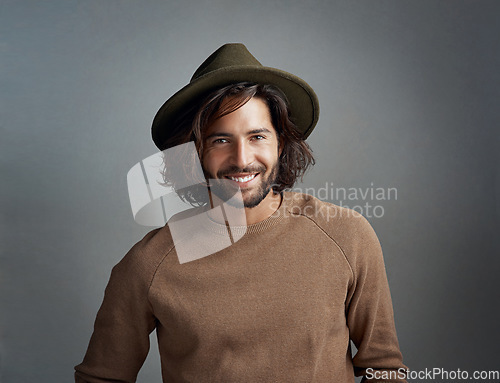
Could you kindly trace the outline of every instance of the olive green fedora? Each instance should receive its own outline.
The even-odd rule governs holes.
[[[282,70],[263,66],[248,50],[242,43],[232,43],[223,45],[208,57],[195,72],[188,84],[176,93],[164,103],[155,116],[152,127],[152,135],[155,145],[162,150],[162,146],[168,137],[175,119],[190,107],[200,102],[209,93],[215,90],[234,83],[248,82],[273,85],[280,89],[286,96],[289,102],[292,119],[304,138],[308,137],[314,128],[319,118],[319,104],[318,99],[314,91],[305,81],[298,77]]]

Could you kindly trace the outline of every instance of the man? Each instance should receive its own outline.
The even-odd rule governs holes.
[[[227,44],[217,50],[198,68],[189,84],[169,99],[159,111],[153,123],[153,140],[162,151],[193,141],[203,169],[203,182],[209,190],[207,200],[197,187],[185,188],[185,180],[198,177],[187,171],[182,183],[167,170],[172,158],[166,160],[165,180],[184,199],[199,207],[176,217],[165,226],[146,235],[113,270],[84,362],[76,367],[76,382],[133,382],[149,351],[149,334],[156,328],[164,382],[354,382],[354,374],[376,379],[368,381],[405,381],[397,369],[404,369],[395,331],[391,301],[380,246],[374,231],[364,218],[352,211],[322,202],[310,196],[287,191],[315,160],[305,140],[317,123],[319,110],[317,98],[310,86],[299,78],[283,71],[262,66],[242,44]],[[183,263],[178,250],[187,242],[196,241],[210,245],[227,242],[227,220],[224,215],[211,214],[237,193],[241,194],[241,210],[247,223],[230,228],[232,244],[208,255]],[[179,240],[173,240],[173,226],[187,217],[197,217],[201,210],[209,213],[201,228]],[[188,170],[198,158],[187,153],[176,160]],[[350,344],[351,339],[359,351],[352,358]]]

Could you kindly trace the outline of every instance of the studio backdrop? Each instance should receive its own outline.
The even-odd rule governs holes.
[[[0,5],[1,252],[0,265],[0,381],[7,383],[35,382],[48,383],[72,381],[73,367],[83,359],[111,269],[150,229],[135,222],[127,189],[127,173],[140,161],[157,152],[150,135],[152,119],[162,103],[185,84],[205,57],[226,42],[243,42],[264,65],[282,69],[304,78],[317,92],[321,109],[319,124],[309,139],[317,164],[295,188],[324,200],[357,210],[371,222],[382,245],[390,285],[399,340],[405,363],[413,371],[438,368],[448,371],[487,371],[500,369],[499,295],[499,131],[500,3],[496,1],[257,1],[247,2],[223,1],[102,0],[70,1],[1,0]],[[153,332],[151,351],[138,378],[139,382],[161,382],[159,360]]]

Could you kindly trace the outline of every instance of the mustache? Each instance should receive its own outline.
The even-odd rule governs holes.
[[[217,172],[217,176],[218,178],[222,178],[226,176],[231,174],[244,173],[263,173],[268,169],[263,165],[259,166],[241,168],[234,166],[229,167],[221,170]]]

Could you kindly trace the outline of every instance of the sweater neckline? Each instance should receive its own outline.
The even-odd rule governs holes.
[[[270,216],[264,220],[250,225],[229,225],[228,223],[224,224],[215,221],[209,218],[206,223],[205,228],[217,234],[224,235],[228,235],[228,227],[232,235],[240,237],[244,235],[251,235],[261,233],[267,231],[272,227],[276,225],[285,219],[287,210],[290,200],[288,193],[283,192],[281,193],[282,199],[279,208]]]

